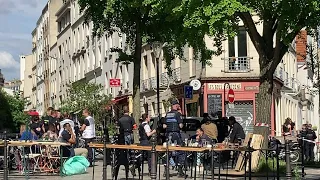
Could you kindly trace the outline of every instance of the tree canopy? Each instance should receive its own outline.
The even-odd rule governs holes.
[[[307,30],[309,35],[313,35],[314,32],[320,24],[320,1],[316,0],[260,0],[209,0],[205,1],[189,0],[181,0],[178,6],[172,11],[183,14],[184,18],[183,22],[185,28],[195,29],[194,34],[198,30],[211,37],[231,37],[235,35],[236,29],[242,22],[256,49],[259,55],[260,75],[260,91],[257,97],[257,108],[256,121],[269,124],[271,119],[271,110],[273,87],[273,75],[278,65],[296,37],[303,28]],[[257,133],[267,134],[268,128],[262,127],[255,127]],[[262,32],[258,32],[258,26],[262,26]],[[224,38],[218,39],[215,41],[224,40]]]
[[[7,94],[4,90],[0,90],[0,112],[1,116],[0,125],[0,131],[5,130],[10,130],[14,132],[18,132],[19,126],[22,124],[26,123],[30,119],[29,118],[28,114],[24,112],[24,109],[27,102],[27,100],[22,98],[17,94],[11,95]]]
[[[177,55],[182,57],[183,53],[183,48],[187,45],[193,47],[195,52],[195,59],[199,59],[204,62],[212,59],[212,55],[220,54],[222,51],[222,43],[226,38],[236,36],[239,24],[243,23],[259,55],[260,73],[260,92],[257,99],[257,122],[269,123],[271,118],[271,111],[273,84],[273,75],[275,70],[294,39],[299,33],[301,29],[306,28],[309,34],[320,24],[320,1],[316,0],[213,0],[163,0],[159,1],[155,0],[105,0],[101,1],[79,0],[79,4],[85,12],[87,20],[92,20],[94,24],[94,32],[100,34],[104,32],[112,33],[118,31],[127,35],[127,40],[134,53],[132,60],[134,63],[134,89],[135,119],[140,115],[140,94],[140,68],[142,40],[145,39],[147,43],[156,40],[169,43],[164,49],[164,53],[167,66],[170,66],[172,59]],[[215,50],[208,49],[204,39],[206,35],[210,36],[214,41]],[[263,31],[259,32],[257,27],[262,25]]]
[[[106,105],[110,103],[111,99],[111,97],[112,96],[103,94],[103,86],[92,83],[77,82],[70,85],[69,84],[68,96],[65,101],[63,101],[60,108],[62,112],[75,112],[80,111],[86,108],[93,114],[96,121],[99,122],[101,119],[103,115],[104,111]]]

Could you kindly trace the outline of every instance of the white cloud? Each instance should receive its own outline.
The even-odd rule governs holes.
[[[47,0],[0,0],[0,16],[1,14],[14,13],[20,13],[22,12],[28,14],[32,14],[36,13],[37,14],[41,13],[42,8],[44,8],[44,4],[47,3]]]
[[[0,69],[18,69],[20,68],[20,64],[18,62],[14,60],[13,56],[9,53],[4,51],[0,51]]]

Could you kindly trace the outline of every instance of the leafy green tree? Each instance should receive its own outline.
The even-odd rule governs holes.
[[[106,105],[109,104],[112,98],[110,95],[107,95],[103,94],[103,86],[99,84],[91,83],[80,82],[76,82],[71,85],[69,85],[68,93],[68,97],[62,102],[61,107],[61,111],[66,112],[74,112],[88,108],[89,111],[93,114],[96,121],[99,122],[103,117],[102,118],[104,111]]]
[[[216,45],[219,45],[225,38],[235,36],[240,20],[242,21],[259,55],[260,73],[260,91],[257,98],[257,110],[256,121],[269,124],[271,117],[271,110],[273,87],[273,75],[278,65],[285,54],[288,50],[295,38],[303,28],[307,29],[309,34],[312,35],[313,30],[320,25],[320,1],[316,0],[262,0],[208,0],[204,1],[192,0],[180,0],[176,8],[173,9],[173,13],[184,17],[184,27],[190,30],[189,33],[194,34],[202,33],[215,38]],[[270,132],[267,127],[255,127],[255,132],[265,135]],[[262,26],[263,32],[258,32],[257,26]],[[204,42],[195,42],[199,44]]]
[[[175,55],[183,56],[183,50],[186,40],[183,40],[182,27],[183,18],[173,18],[172,10],[175,6],[174,1],[138,0],[106,0],[102,1],[82,0],[78,0],[81,10],[85,12],[85,17],[87,21],[92,21],[94,25],[93,28],[93,35],[101,36],[105,32],[109,35],[116,33],[126,34],[126,40],[128,45],[128,49],[123,49],[113,48],[113,52],[118,52],[119,56],[118,60],[127,63],[133,63],[134,67],[133,88],[133,113],[135,121],[138,123],[140,116],[140,83],[141,53],[143,43],[149,43],[155,41],[168,42],[168,44],[163,51],[165,51],[164,55],[169,63],[167,63],[167,67],[170,67],[171,63],[170,61],[175,58]],[[196,48],[198,44],[194,43]],[[195,36],[201,38],[201,36]],[[196,37],[192,37],[193,40]],[[187,30],[184,34],[188,32]]]
[[[27,104],[27,100],[22,98],[17,94],[11,95],[7,94],[4,90],[0,90],[0,115],[1,113],[0,128],[1,130],[6,129],[16,132],[18,131],[20,125],[27,122],[29,118],[28,114],[24,111],[25,105]]]

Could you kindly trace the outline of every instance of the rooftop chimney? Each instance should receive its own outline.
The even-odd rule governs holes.
[[[299,34],[296,37],[296,50],[297,62],[305,62],[307,55],[307,31],[305,30],[301,30]]]

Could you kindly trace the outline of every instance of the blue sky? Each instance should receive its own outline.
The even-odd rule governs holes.
[[[0,0],[0,61],[0,67],[2,74],[4,74],[6,81],[8,81],[15,78],[20,79],[20,70],[19,55],[27,54],[31,54],[32,42],[32,38],[31,33],[34,28],[43,8],[47,2],[47,0]]]

